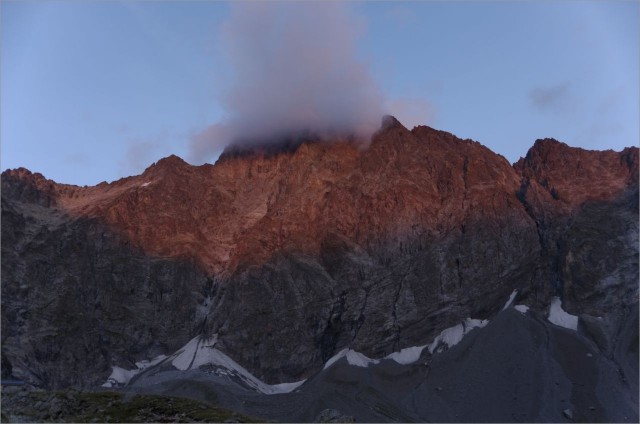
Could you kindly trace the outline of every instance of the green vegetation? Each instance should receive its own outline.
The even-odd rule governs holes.
[[[88,392],[66,391],[61,392],[25,391],[15,391],[9,392],[5,390],[2,394],[2,422],[119,422],[261,422],[257,419],[246,417],[231,411],[209,406],[197,401],[184,398],[155,395],[131,395],[115,392]]]

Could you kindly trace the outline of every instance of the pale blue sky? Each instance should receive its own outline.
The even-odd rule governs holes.
[[[387,100],[386,107],[409,127],[419,122],[483,143],[512,162],[523,156],[537,138],[554,137],[571,145],[594,149],[616,149],[639,144],[639,3],[634,1],[494,2],[382,2],[348,3],[348,7],[360,34],[357,43],[359,58],[366,65]],[[222,119],[225,113],[221,95],[230,70],[220,46],[221,25],[228,20],[232,5],[222,2],[1,2],[1,169],[23,166],[62,183],[94,184],[136,174],[156,160],[173,153],[187,159],[189,138]]]

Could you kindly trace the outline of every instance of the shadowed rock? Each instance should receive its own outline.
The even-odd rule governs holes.
[[[389,116],[366,149],[347,140],[299,143],[273,154],[231,154],[216,164],[194,167],[174,156],[159,161],[139,175],[91,187],[62,186],[26,170],[5,171],[2,176],[2,371],[38,384],[53,387],[102,384],[114,364],[131,370],[135,361],[171,353],[197,335],[218,335],[220,349],[266,382],[296,381],[314,374],[333,355],[347,346],[376,358],[432,340],[441,331],[470,317],[484,319],[498,312],[515,289],[519,289],[517,301],[544,311],[552,295],[561,295],[569,313],[606,316],[620,307],[632,308],[638,292],[637,201],[637,147],[618,152],[595,152],[572,148],[555,141],[540,141],[514,167],[481,144],[421,125],[410,131]]]

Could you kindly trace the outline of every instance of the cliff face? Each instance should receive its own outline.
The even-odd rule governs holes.
[[[622,307],[638,300],[638,147],[626,148],[621,152],[607,151],[595,152],[571,147],[551,139],[537,140],[524,159],[520,159],[513,167],[523,177],[518,196],[537,225],[545,263],[548,267],[550,280],[562,296],[569,311],[600,315],[614,309],[617,301]]]
[[[513,290],[519,289],[519,300],[541,310],[557,292],[572,312],[604,315],[617,306],[638,302],[638,148],[629,148],[620,153],[583,151],[549,140],[539,141],[515,166],[481,145],[425,126],[409,130],[390,117],[367,148],[346,140],[307,142],[277,151],[228,154],[215,165],[191,166],[173,155],[151,166],[141,175],[85,188],[58,184],[23,169],[2,173],[2,328],[3,372],[50,386],[103,383],[112,365],[122,365],[174,350],[197,334],[218,335],[220,349],[269,383],[307,377],[340,349],[348,346],[375,358],[423,342],[467,317],[485,318],[501,308]]]
[[[208,279],[194,267],[187,264],[147,256],[127,246],[128,242],[119,238],[97,220],[72,218],[57,210],[8,200],[3,193],[2,208],[2,364],[3,376],[12,373],[15,377],[37,384],[56,388],[70,385],[93,386],[108,374],[112,364],[134,369],[132,360],[177,349],[183,344],[185,335],[201,330],[203,319],[197,308],[204,298]]]

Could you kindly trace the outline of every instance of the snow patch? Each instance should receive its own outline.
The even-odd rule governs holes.
[[[480,328],[486,326],[490,321],[468,318],[457,326],[450,327],[444,330],[428,345],[409,347],[387,355],[384,359],[390,359],[395,361],[400,364],[405,365],[418,361],[424,349],[428,348],[431,354],[437,351],[441,351],[445,349],[445,345],[449,348],[459,343],[466,334],[475,328]],[[328,365],[324,365],[326,370]]]
[[[140,369],[127,370],[117,366],[112,366],[112,372],[105,383],[101,387],[114,387],[118,385],[126,385],[134,376],[140,372]]]
[[[161,355],[151,360],[146,360],[140,361],[135,363],[139,370],[143,370],[150,367],[154,366],[165,360],[168,357],[165,355]]]
[[[345,348],[339,352],[327,361],[322,369],[327,369],[341,358],[346,357],[349,364],[352,365],[362,367],[367,367],[371,364],[376,364],[380,361],[369,358],[363,354],[353,350]]]
[[[384,359],[391,359],[402,365],[413,363],[418,361],[424,349],[427,348],[432,355],[435,351],[442,351],[445,347],[449,348],[459,343],[466,334],[475,328],[480,328],[486,326],[490,321],[468,318],[456,326],[450,327],[444,330],[428,345],[409,347],[387,355]]]
[[[511,294],[508,300],[502,309],[503,310],[504,310],[510,307],[514,300],[518,292],[518,291],[516,288]]]
[[[384,358],[387,359],[391,359],[395,361],[400,364],[404,365],[416,362],[419,359],[422,352],[427,345],[421,346],[409,347],[396,352],[392,353]]]
[[[578,322],[578,317],[568,313],[562,309],[562,304],[560,298],[554,297],[551,303],[548,318],[549,321],[554,324],[560,326],[573,330],[577,330]]]
[[[196,356],[196,352],[201,340],[200,337],[196,337],[191,340],[184,346],[176,352],[177,356],[172,360],[172,365],[179,370],[187,370],[191,368],[192,362]]]
[[[379,363],[379,360],[375,360],[369,358],[363,354],[349,349],[346,355],[347,360],[349,364],[356,366],[363,367],[367,367],[371,364],[375,364]]]
[[[206,317],[209,311],[209,305],[211,305],[212,301],[211,297],[207,296],[203,301],[201,304],[197,304],[196,307],[196,313],[197,317],[201,317],[203,319]]]
[[[190,341],[182,348],[177,352],[175,357],[172,362],[173,366],[180,370],[196,369],[203,365],[214,365],[227,370],[219,373],[220,374],[237,377],[252,388],[266,394],[288,393],[294,390],[303,384],[307,379],[296,382],[271,385],[264,383],[244,368],[222,352],[214,347],[217,342],[217,336],[210,339],[203,339],[196,337]]]
[[[465,330],[464,334],[466,334],[470,331],[475,328],[481,328],[486,326],[489,322],[489,320],[484,320],[467,318],[463,324],[465,325]]]
[[[285,393],[289,393],[293,391],[302,385],[306,380],[306,379],[296,382],[286,383],[282,383],[274,385],[273,385],[268,386],[272,389],[272,393],[268,393],[266,394]]]
[[[150,185],[150,182],[146,182],[142,184],[141,183],[140,187],[146,187]]]
[[[467,318],[464,322],[455,326],[446,329],[441,332],[428,347],[431,354],[432,354],[437,350],[443,350],[445,345],[449,348],[457,344],[462,340],[463,336],[475,328],[480,328],[485,326],[488,324],[488,320],[483,320]]]
[[[517,305],[515,305],[514,308],[515,309],[519,312],[523,314],[525,314],[528,312],[529,308],[528,306],[521,304]]]
[[[325,364],[323,368],[325,370],[328,368],[340,359],[344,357],[349,349],[344,349],[329,359]]]
[[[191,340],[171,357],[161,355],[153,359],[136,362],[137,369],[127,370],[113,365],[113,371],[102,387],[114,387],[128,384],[133,377],[148,368],[170,359],[173,366],[180,370],[196,369],[203,365],[214,365],[221,368],[215,373],[238,378],[252,388],[266,394],[288,393],[293,391],[303,384],[306,380],[295,382],[270,385],[263,382],[219,350],[214,347],[217,342],[217,335],[209,339],[204,339],[197,337]],[[347,356],[349,363],[355,364],[369,359],[354,351]]]
[[[164,354],[150,360],[145,360],[136,362],[137,369],[127,370],[117,366],[112,366],[112,373],[101,387],[115,387],[128,384],[133,377],[145,369],[158,364],[167,358]]]
[[[437,347],[442,344],[446,344],[449,348],[450,347],[460,342],[464,334],[464,326],[461,324],[455,325],[457,326],[447,328],[440,333],[429,346],[429,352],[433,354]]]

